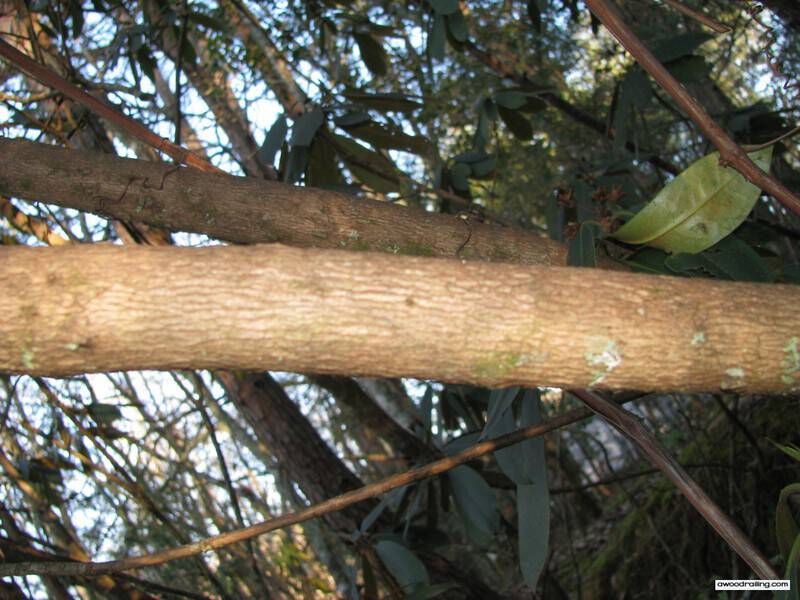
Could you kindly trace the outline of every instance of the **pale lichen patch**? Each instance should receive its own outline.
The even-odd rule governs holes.
[[[620,366],[622,362],[623,356],[618,344],[615,340],[606,340],[605,344],[595,349],[588,350],[585,354],[586,363],[592,370],[592,374],[593,378],[587,387],[591,388],[603,382],[610,373]]]
[[[700,346],[706,342],[706,337],[705,332],[701,330],[698,330],[693,333],[693,336],[691,342],[691,346]]]

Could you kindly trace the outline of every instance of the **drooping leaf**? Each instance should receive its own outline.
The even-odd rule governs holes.
[[[469,191],[469,186],[468,178],[471,174],[471,168],[468,164],[462,163],[457,163],[449,169],[449,174],[451,182],[454,188],[459,191]]]
[[[427,48],[428,54],[431,59],[439,61],[443,60],[445,55],[446,27],[445,17],[442,13],[437,13],[433,16],[431,28],[428,37]]]
[[[521,109],[526,103],[528,99],[528,94],[519,90],[503,90],[495,93],[494,98],[495,102],[500,106],[513,111]]]
[[[397,127],[371,121],[348,125],[341,125],[349,134],[365,141],[377,148],[403,150],[422,156],[428,155],[432,148],[430,141],[423,137],[408,135]]]
[[[314,140],[310,149],[310,154],[307,166],[308,185],[319,187],[325,187],[338,186],[345,183],[336,160],[336,154],[335,149],[328,139],[324,136],[317,136]]]
[[[427,572],[424,565],[412,551],[399,543],[389,540],[382,540],[376,544],[375,549],[381,560],[398,583],[403,589],[404,593],[411,593],[420,586],[427,585],[429,581]]]
[[[333,135],[331,139],[338,153],[349,169],[358,180],[379,192],[387,193],[398,190],[399,182],[397,169],[391,160],[379,153],[364,147],[353,140],[339,135]]]
[[[344,128],[350,127],[369,122],[371,121],[370,115],[364,111],[354,111],[335,118],[334,123],[338,126]]]
[[[498,389],[492,390],[489,400],[489,405],[487,413],[487,420],[480,437],[481,440],[494,433],[494,429],[511,406],[519,391],[519,387],[509,387],[511,388]]]
[[[700,46],[714,37],[713,35],[703,32],[690,32],[677,35],[673,37],[657,42],[654,46],[653,53],[659,61],[665,64],[691,54]]]
[[[775,514],[776,534],[778,545],[784,560],[788,560],[793,545],[800,531],[798,524],[795,518],[791,502],[791,496],[800,494],[800,483],[786,485],[781,491],[778,501]]]
[[[719,155],[715,152],[700,159],[691,165],[660,191],[655,198],[629,221],[612,235],[621,241],[634,244],[645,244],[672,252],[697,253],[711,246],[730,233],[742,223],[760,195],[760,189],[746,181],[744,177],[731,167],[724,167],[719,164]],[[772,146],[749,154],[750,158],[763,169],[768,170],[772,152]]]
[[[448,472],[448,480],[450,484],[457,509],[466,523],[484,536],[490,536],[496,531],[499,525],[499,513],[497,509],[495,493],[479,473],[470,467],[462,465]]]
[[[497,166],[497,155],[493,155],[471,164],[472,176],[477,179],[485,179],[491,176],[494,172]]]
[[[368,70],[375,76],[384,76],[387,72],[387,60],[386,53],[381,43],[374,37],[371,34],[355,32],[353,35],[358,46],[361,57]]]
[[[519,139],[525,141],[530,140],[533,136],[533,127],[527,117],[519,111],[510,110],[498,104],[497,109],[499,114],[503,121],[512,133]]]
[[[704,252],[709,261],[727,274],[729,278],[735,281],[746,281],[771,283],[775,281],[777,275],[772,272],[764,259],[750,246],[735,236],[728,236]]]
[[[324,121],[324,112],[320,109],[316,109],[302,115],[295,121],[292,129],[291,146],[296,147],[310,147],[315,135],[317,131]]]
[[[295,183],[299,181],[306,169],[310,153],[310,147],[299,145],[294,145],[289,148],[287,160],[285,165],[284,178],[284,182],[289,183]]]
[[[534,30],[540,33],[542,32],[542,23],[541,12],[538,4],[538,0],[527,0],[527,12],[532,25],[533,25]]]
[[[469,33],[468,30],[466,20],[461,12],[457,10],[446,17],[447,28],[451,36],[458,42],[465,42],[468,38]]]
[[[430,584],[418,587],[415,591],[405,596],[403,600],[428,600],[432,598],[435,598],[448,591],[456,588],[459,586],[454,583],[440,583],[438,584]]]
[[[382,112],[399,112],[408,114],[422,107],[420,103],[410,99],[405,95],[397,93],[386,93],[374,94],[351,92],[343,95],[351,101]]]
[[[286,137],[288,130],[288,125],[286,117],[283,113],[276,120],[270,128],[258,153],[258,158],[261,163],[267,165],[273,165],[277,153],[280,149]]]
[[[780,444],[770,440],[772,444],[792,458],[796,461],[800,462],[800,447],[793,444]]]
[[[531,591],[535,591],[540,576],[546,561],[549,542],[549,535],[550,513],[548,485],[546,481],[538,483],[517,485],[518,540],[520,568],[524,578]]]
[[[433,9],[437,14],[444,15],[449,15],[458,11],[459,6],[458,4],[458,0],[428,0],[428,2]]]
[[[567,263],[569,266],[588,267],[596,267],[596,256],[594,232],[594,226],[585,222],[580,225],[578,233],[574,239],[570,241],[568,251]]]
[[[119,406],[112,404],[96,402],[87,405],[87,412],[99,425],[111,425],[115,421],[123,417]]]
[[[690,55],[676,60],[669,63],[666,66],[670,73],[679,81],[683,83],[689,83],[699,81],[706,77],[710,71],[711,67],[702,56]]]

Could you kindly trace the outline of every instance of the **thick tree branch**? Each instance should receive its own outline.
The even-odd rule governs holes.
[[[202,368],[270,370],[426,378],[488,386],[535,385],[676,391],[790,391],[800,387],[798,288],[793,286],[722,282],[572,268],[548,268],[350,252],[297,249],[274,245],[243,247],[174,248],[114,247],[5,248],[0,251],[0,289],[6,309],[0,313],[0,371],[57,376],[96,371]]]
[[[295,246],[368,250],[410,255],[447,256],[468,259],[562,266],[566,264],[566,249],[564,245],[520,229],[459,218],[346,195],[331,191],[219,174],[209,174],[165,164],[64,149],[22,140],[0,139],[0,192],[23,199],[43,201],[119,219],[131,219],[174,230],[204,233],[215,238],[240,243],[279,242]],[[614,265],[608,261],[603,266]]]

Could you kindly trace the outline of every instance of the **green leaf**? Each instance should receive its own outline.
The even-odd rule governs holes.
[[[111,425],[115,421],[123,417],[119,406],[111,404],[95,402],[86,407],[89,415],[99,424]]]
[[[500,106],[510,110],[517,110],[522,108],[527,103],[528,95],[522,91],[516,90],[504,90],[494,94],[494,101]]]
[[[343,95],[351,101],[382,112],[399,112],[407,114],[423,107],[423,105],[410,99],[405,95],[397,93],[390,93],[372,94],[351,92]]]
[[[487,420],[480,437],[481,440],[494,433],[493,430],[500,422],[502,418],[511,406],[519,391],[519,387],[512,387],[508,388],[491,390],[487,414]]]
[[[472,177],[478,179],[485,179],[490,177],[494,172],[497,166],[497,157],[493,155],[477,162],[471,164]]]
[[[669,255],[662,251],[652,248],[643,248],[627,259],[625,262],[635,270],[640,272],[658,274],[671,274],[670,269],[666,266],[665,261]]]
[[[334,119],[334,123],[338,126],[344,128],[350,127],[371,121],[369,114],[363,111],[359,111],[355,112],[350,112]]]
[[[207,28],[223,33],[229,33],[229,28],[226,23],[215,17],[199,12],[193,12],[188,12],[188,19],[202,25]]]
[[[295,121],[292,129],[291,146],[296,147],[310,147],[315,135],[322,124],[324,120],[324,112],[320,109],[316,109],[302,115]]]
[[[541,12],[538,4],[538,0],[528,0],[527,5],[527,12],[535,31],[542,33],[542,23]]]
[[[800,532],[790,501],[791,496],[800,494],[800,483],[794,483],[786,486],[782,489],[779,498],[776,509],[776,536],[779,548],[784,559],[788,561],[789,555],[796,538]]]
[[[347,126],[341,125],[350,135],[366,141],[377,148],[403,150],[422,156],[426,156],[431,152],[432,148],[430,141],[423,137],[408,135],[396,126],[385,125],[372,121]]]
[[[703,57],[692,55],[681,58],[666,65],[671,74],[682,83],[688,83],[700,81],[707,76],[710,71],[711,67]]]
[[[446,27],[445,17],[440,13],[436,13],[433,18],[430,32],[428,37],[427,48],[430,59],[442,61],[445,55]]]
[[[458,587],[458,585],[454,583],[441,583],[437,584],[432,584],[418,587],[414,592],[405,596],[404,600],[428,600]]]
[[[543,437],[533,438],[503,449],[495,451],[494,455],[501,470],[514,482],[521,485],[546,482],[546,473]],[[540,411],[540,393],[538,389],[527,389],[522,396],[520,427],[527,427],[541,422]],[[516,429],[516,424],[512,415],[512,411],[506,411],[500,423],[493,428],[491,439],[511,432]]]
[[[495,532],[499,526],[499,513],[497,509],[495,493],[477,471],[466,465],[462,465],[448,472],[448,477],[457,509],[467,524],[485,536],[489,536]]]
[[[308,185],[319,187],[333,187],[341,185],[345,183],[336,160],[336,154],[335,149],[328,139],[324,136],[317,136],[314,140],[311,147],[307,167],[307,178]]]
[[[725,273],[731,279],[735,281],[746,281],[771,283],[775,281],[776,275],[769,267],[763,258],[747,244],[735,236],[728,236],[715,245],[704,252],[709,261]]]
[[[576,236],[569,244],[567,262],[568,266],[587,267],[596,267],[596,256],[594,232],[594,226],[589,223],[582,223]]]
[[[511,132],[519,139],[525,141],[530,140],[533,135],[533,128],[528,118],[518,111],[510,110],[503,106],[498,105],[497,109],[500,116]]]
[[[358,180],[377,191],[385,193],[396,191],[400,185],[396,167],[388,158],[363,146],[351,139],[338,135],[332,135],[332,141],[338,153],[349,169]]]
[[[269,165],[273,165],[277,153],[280,149],[286,137],[288,130],[287,117],[283,114],[278,117],[270,128],[261,147],[258,152],[258,159],[262,164]]]
[[[653,53],[659,61],[665,64],[685,56],[692,54],[696,49],[707,41],[713,39],[713,35],[703,32],[693,32],[678,35],[658,42],[654,47]]]
[[[770,440],[772,444],[792,458],[800,463],[800,448],[793,444],[783,445]]]
[[[455,13],[459,8],[458,4],[458,0],[428,0],[428,2],[433,9],[437,14],[444,15],[449,15]]]
[[[696,161],[661,190],[654,199],[629,221],[613,234],[616,239],[633,244],[645,244],[672,252],[697,253],[713,245],[730,233],[743,222],[760,195],[760,189],[746,181],[742,175],[732,168],[719,165],[719,154],[715,152]],[[749,154],[751,159],[763,169],[768,170],[772,153],[772,146]]]
[[[359,48],[360,55],[368,70],[375,76],[384,76],[387,72],[387,56],[382,44],[375,39],[372,35],[365,33],[360,33],[356,32],[353,35]]]
[[[546,480],[540,483],[517,485],[518,539],[520,568],[524,578],[531,591],[535,591],[540,576],[546,561],[549,542],[549,535],[550,513],[548,484]]]
[[[376,544],[375,548],[378,555],[388,570],[402,588],[405,593],[410,593],[420,586],[428,585],[429,579],[425,567],[416,555],[403,545],[389,540],[382,540]]]
[[[466,20],[460,11],[456,11],[446,17],[447,28],[453,38],[458,42],[465,42],[468,38],[469,33],[468,30]]]
[[[468,164],[462,163],[457,163],[449,169],[450,180],[454,188],[459,191],[469,191],[469,186],[468,178],[471,174],[471,168]]]

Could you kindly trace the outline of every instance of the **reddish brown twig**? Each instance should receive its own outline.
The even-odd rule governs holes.
[[[731,28],[722,24],[706,15],[687,6],[677,0],[662,0],[667,4],[673,8],[719,33],[729,33]]]
[[[351,505],[377,496],[406,485],[444,473],[458,466],[495,451],[568,425],[591,415],[593,411],[583,408],[578,408],[543,422],[492,440],[479,443],[457,454],[411,470],[395,475],[327,500],[299,511],[260,523],[157,553],[105,562],[34,562],[0,563],[0,577],[21,576],[28,574],[63,576],[92,576],[157,565],[207,552],[340,510]]]
[[[0,55],[9,62],[44,84],[59,91],[74,101],[84,106],[129,132],[134,136],[156,149],[163,152],[179,163],[188,165],[207,172],[224,172],[203,159],[155,134],[145,127],[132,119],[122,114],[104,102],[95,98],[85,91],[56,74],[46,67],[38,63],[0,38]]]
[[[752,569],[761,579],[778,579],[777,575],[768,561],[760,552],[746,535],[730,518],[706,493],[675,459],[663,449],[656,438],[630,413],[613,403],[585,390],[574,390],[570,392],[580,399],[593,411],[601,416],[627,438],[634,442],[654,465],[668,478],[717,532]]]
[[[703,107],[666,69],[625,23],[616,9],[608,0],[586,0],[588,6],[597,17],[612,34],[634,57],[641,65],[675,101],[719,150],[721,160],[733,166],[749,181],[774,197],[795,213],[800,215],[800,199],[785,186],[767,173],[763,171],[750,159],[745,151],[717,124]]]

